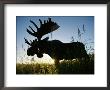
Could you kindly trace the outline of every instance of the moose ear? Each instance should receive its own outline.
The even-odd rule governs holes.
[[[49,37],[47,37],[42,40],[44,41],[48,41]]]

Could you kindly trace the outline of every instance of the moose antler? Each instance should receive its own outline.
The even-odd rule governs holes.
[[[60,26],[55,22],[51,21],[51,18],[48,18],[47,22],[45,19],[44,21],[44,25],[40,19],[39,18],[40,26],[39,28],[35,23],[35,21],[34,23],[31,19],[30,22],[36,27],[37,31],[34,31],[31,26],[28,27],[32,30],[31,32],[28,28],[27,31],[28,33],[35,37],[37,37],[38,40],[41,40],[42,36],[44,36],[44,35],[54,31],[58,29]]]
[[[30,44],[28,40],[24,38],[25,39],[25,43],[26,43],[31,46],[31,42]]]
[[[37,39],[36,39],[32,41],[30,39],[30,43],[27,39],[23,38],[25,39],[25,43],[26,43],[31,46],[35,46],[36,44]]]

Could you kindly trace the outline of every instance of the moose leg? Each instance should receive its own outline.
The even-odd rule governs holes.
[[[88,54],[85,56],[86,63],[87,61],[87,64],[90,60],[90,58]]]
[[[54,63],[55,61],[55,66],[58,74],[59,72],[59,60],[55,60]]]
[[[58,67],[59,65],[59,60],[55,60],[54,63],[55,61],[55,66]]]

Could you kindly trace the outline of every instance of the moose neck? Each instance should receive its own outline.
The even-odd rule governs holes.
[[[47,41],[45,44],[44,49],[44,53],[47,54],[52,58],[56,59],[56,54],[58,54],[59,47],[60,49],[62,46],[61,47],[62,43],[62,42],[58,40],[53,40],[51,41]]]
[[[53,53],[52,44],[51,42],[53,41],[49,41],[45,43],[44,49],[44,53],[50,55],[48,56],[52,57],[52,51]]]

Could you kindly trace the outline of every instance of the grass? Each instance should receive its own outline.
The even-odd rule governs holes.
[[[90,60],[86,62],[85,61],[71,60],[73,61],[69,60],[65,60],[61,61],[57,69],[56,68],[54,64],[41,64],[37,63],[27,64],[23,64],[17,63],[16,66],[16,74],[94,74],[94,59],[92,55],[90,59]]]
[[[95,61],[91,60],[87,62],[83,61],[81,62],[74,60],[76,61],[69,61],[65,62],[65,61],[60,64],[58,70],[59,70],[58,73],[61,74],[94,74],[94,62]]]
[[[55,66],[50,64],[38,64],[40,63],[32,64],[23,64],[17,63],[16,66],[16,73],[19,74],[56,74],[57,73],[55,69]]]

